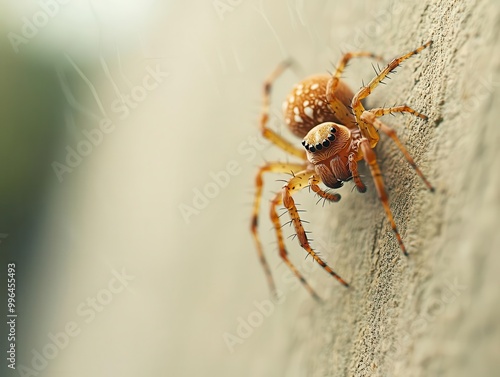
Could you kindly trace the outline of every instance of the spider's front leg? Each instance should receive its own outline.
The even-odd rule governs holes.
[[[361,57],[370,57],[377,60],[382,61],[383,58],[367,51],[361,51],[359,52],[351,52],[345,53],[337,65],[336,69],[329,80],[326,87],[326,98],[331,109],[340,122],[342,124],[346,126],[355,125],[355,119],[352,112],[349,108],[352,100],[353,94],[346,84],[341,81],[340,78],[348,63],[351,59]]]
[[[357,149],[355,153],[354,152],[348,155],[348,162],[349,170],[350,170],[352,174],[352,178],[358,190],[358,192],[363,193],[367,192],[366,191],[366,187],[364,183],[362,181],[359,174],[357,160],[356,162]]]
[[[405,60],[418,53],[432,44],[432,40],[406,54],[392,60],[377,76],[373,78],[367,86],[361,88],[354,96],[352,100],[351,106],[354,112],[357,122],[357,124],[363,136],[368,139],[372,148],[376,145],[379,139],[379,136],[375,127],[367,122],[362,121],[361,117],[365,109],[361,102],[364,99],[369,96],[376,87],[392,72]],[[418,116],[422,115],[415,112],[411,108],[406,108],[406,110],[398,110],[401,111],[407,111],[416,113]],[[396,112],[395,107],[391,111]]]
[[[398,106],[400,107],[373,109],[368,111],[364,111],[360,118],[364,121],[384,133],[393,140],[396,145],[400,150],[410,165],[432,193],[434,192],[434,188],[424,175],[423,173],[415,162],[410,154],[393,129],[375,117],[396,112],[409,112],[423,119],[428,119],[425,115],[421,114],[406,106]]]
[[[407,106],[401,106],[389,108],[378,108],[368,112],[362,105],[361,100],[369,96],[376,87],[403,61],[420,52],[431,45],[433,41],[430,41],[425,44],[412,51],[393,60],[375,77],[372,79],[368,85],[360,89],[352,99],[352,108],[356,118],[357,124],[362,136],[357,143],[357,147],[360,148],[362,157],[368,165],[372,174],[377,192],[380,200],[386,213],[387,218],[402,250],[406,257],[408,254],[396,226],[388,201],[388,197],[380,170],[373,149],[377,144],[379,140],[379,130],[385,133],[393,140],[404,155],[407,160],[431,191],[435,190],[427,180],[419,169],[410,155],[393,130],[388,126],[379,121],[376,117],[395,112],[407,112],[424,119],[428,118],[424,115],[419,113]],[[357,156],[355,160],[360,160],[361,156]]]
[[[270,215],[274,226],[278,242],[279,252],[281,257],[305,287],[315,299],[320,300],[319,297],[288,258],[288,254],[285,247],[281,225],[276,209],[278,205],[283,204],[289,214],[300,244],[313,258],[322,267],[342,284],[347,287],[349,285],[325,263],[312,248],[309,242],[292,195],[296,192],[310,186],[312,190],[325,199],[333,201],[338,201],[341,197],[337,194],[328,193],[320,189],[318,185],[319,181],[311,168],[304,171],[296,174],[287,184],[283,186],[281,193],[278,193],[272,202]]]
[[[262,196],[263,183],[263,177],[264,173],[285,173],[296,172],[304,170],[308,166],[304,163],[288,163],[272,162],[260,167],[255,178],[255,191],[254,202],[251,221],[251,231],[253,236],[260,262],[264,270],[270,290],[273,295],[276,295],[276,289],[269,266],[265,257],[258,232],[258,217],[260,209],[260,205]]]
[[[375,186],[379,199],[381,202],[386,213],[387,218],[395,235],[401,249],[405,256],[408,256],[404,243],[395,223],[392,212],[389,205],[388,195],[386,190],[381,171],[376,159],[376,155],[370,144],[369,140],[365,138],[359,139],[359,147],[361,150],[365,161],[369,168],[374,181]]]

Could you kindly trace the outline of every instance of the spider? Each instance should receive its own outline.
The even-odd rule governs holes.
[[[370,170],[380,200],[391,228],[404,255],[408,254],[395,223],[374,149],[380,139],[378,130],[393,140],[408,162],[431,192],[435,190],[425,177],[393,129],[377,118],[389,114],[407,112],[427,121],[426,116],[405,105],[385,108],[365,109],[361,101],[370,95],[379,84],[405,60],[431,45],[432,40],[416,49],[393,60],[370,81],[368,85],[364,86],[355,94],[339,79],[348,62],[353,58],[362,57],[380,58],[369,52],[364,51],[344,54],[332,75],[322,74],[309,77],[295,85],[283,105],[284,120],[292,133],[303,139],[302,144],[304,148],[298,148],[268,127],[271,88],[273,83],[290,64],[290,62],[281,63],[264,83],[264,98],[260,124],[260,130],[263,136],[282,150],[303,161],[296,163],[269,162],[259,168],[255,180],[256,188],[251,223],[251,230],[260,260],[267,278],[271,292],[276,295],[276,289],[269,266],[265,258],[258,233],[258,217],[262,193],[264,173],[292,173],[292,176],[271,201],[270,215],[278,243],[279,255],[316,301],[321,301],[319,297],[288,258],[278,213],[277,206],[283,205],[289,214],[300,246],[327,272],[345,286],[350,285],[329,267],[311,246],[292,195],[305,188],[309,188],[321,198],[331,202],[338,202],[341,195],[323,189],[319,186],[321,182],[330,189],[340,188],[344,182],[352,180],[359,193],[365,193],[366,187],[358,174],[358,162],[364,160]]]

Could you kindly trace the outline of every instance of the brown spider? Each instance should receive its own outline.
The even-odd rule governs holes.
[[[272,83],[289,64],[282,63],[264,83],[264,102],[260,124],[260,128],[263,136],[286,152],[301,159],[300,163],[270,162],[259,168],[256,178],[256,190],[251,223],[251,228],[261,263],[264,269],[271,291],[275,294],[276,290],[272,275],[263,253],[262,247],[257,231],[258,219],[263,183],[263,174],[268,172],[277,173],[289,173],[293,175],[277,194],[271,202],[270,215],[277,237],[280,256],[314,298],[319,301],[319,297],[288,258],[278,214],[276,209],[278,205],[283,204],[289,214],[300,244],[324,269],[347,288],[348,284],[327,265],[311,247],[292,196],[296,192],[308,187],[315,193],[326,200],[336,202],[340,200],[340,194],[327,192],[319,187],[320,182],[333,189],[341,187],[345,181],[352,180],[360,193],[367,191],[358,173],[358,162],[363,159],[370,169],[379,198],[383,206],[388,220],[404,255],[408,255],[393,218],[383,180],[374,149],[379,140],[378,131],[382,131],[394,141],[409,163],[431,191],[434,190],[397,136],[394,130],[380,121],[377,117],[398,112],[408,112],[423,119],[428,118],[407,106],[384,108],[365,109],[360,101],[369,96],[375,87],[403,61],[432,44],[431,40],[415,50],[391,61],[368,85],[363,87],[354,95],[347,85],[339,79],[350,59],[357,57],[379,58],[370,52],[346,53],[340,61],[334,74],[330,76],[325,74],[308,77],[295,86],[283,104],[283,109],[285,121],[292,133],[303,139],[302,144],[305,149],[300,149],[267,127],[269,115],[270,97]]]

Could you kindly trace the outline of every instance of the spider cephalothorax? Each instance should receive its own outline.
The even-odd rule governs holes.
[[[318,75],[309,77],[295,85],[283,105],[284,120],[293,134],[303,138],[302,144],[305,149],[300,149],[267,127],[272,83],[287,65],[281,64],[264,84],[264,104],[260,126],[263,136],[288,153],[301,159],[303,162],[293,163],[270,162],[261,167],[256,177],[256,190],[251,227],[260,259],[266,273],[271,290],[275,293],[275,287],[269,267],[264,256],[257,229],[263,182],[262,175],[267,172],[280,173],[292,173],[292,177],[272,201],[270,214],[276,234],[280,256],[315,299],[319,298],[290,260],[284,243],[280,220],[276,209],[278,205],[283,205],[289,213],[299,243],[323,268],[343,285],[349,285],[324,262],[310,244],[292,196],[296,192],[308,187],[320,197],[332,202],[340,201],[340,194],[324,191],[318,184],[322,183],[331,188],[340,188],[345,181],[352,180],[360,193],[367,190],[358,173],[358,162],[364,160],[368,166],[373,177],[377,193],[385,211],[389,223],[404,254],[407,252],[396,226],[388,201],[388,197],[374,150],[379,140],[379,131],[390,137],[396,144],[407,160],[431,191],[433,189],[393,130],[376,118],[392,113],[408,112],[422,119],[428,118],[407,106],[399,106],[366,110],[361,102],[403,61],[432,44],[428,42],[415,50],[391,61],[368,85],[363,87],[355,94],[339,79],[350,58],[365,56],[378,58],[369,52],[348,53],[344,55],[333,75]]]
[[[331,122],[327,122],[316,126],[308,132],[304,138],[302,143],[306,150],[307,159],[314,165],[315,171],[325,185],[331,188],[337,188],[341,187],[343,181],[347,181],[351,179],[351,173],[348,166],[348,155],[353,152],[353,142],[350,130],[346,127]]]

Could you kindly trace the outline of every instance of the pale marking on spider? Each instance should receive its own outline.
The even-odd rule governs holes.
[[[331,275],[347,288],[347,283],[329,267],[311,246],[292,195],[307,187],[326,201],[335,202],[340,200],[341,195],[320,189],[320,182],[332,189],[340,188],[344,182],[352,180],[359,192],[365,192],[366,188],[358,173],[358,163],[363,159],[368,166],[374,181],[376,190],[385,212],[388,221],[404,255],[408,254],[398,230],[390,208],[387,194],[374,149],[379,140],[379,130],[391,138],[430,191],[434,190],[392,128],[381,122],[378,117],[399,112],[407,112],[425,120],[426,116],[405,105],[388,108],[365,109],[361,101],[370,95],[375,88],[403,61],[431,45],[432,40],[418,48],[393,60],[375,77],[355,94],[349,88],[340,78],[349,60],[356,57],[370,57],[381,60],[377,56],[369,52],[346,53],[340,61],[333,75],[322,74],[308,77],[294,87],[283,105],[284,118],[292,133],[303,139],[303,149],[296,146],[268,127],[271,88],[274,81],[290,63],[281,63],[264,83],[264,100],[260,123],[261,134],[278,147],[302,161],[297,163],[270,162],[259,168],[255,182],[256,190],[252,215],[251,228],[258,254],[272,292],[277,293],[269,266],[264,255],[258,232],[258,217],[262,195],[264,173],[292,174],[288,181],[275,196],[271,203],[270,215],[278,243],[279,255],[314,298],[320,301],[320,298],[289,259],[285,245],[279,217],[277,213],[277,206],[283,205],[288,212],[300,246]]]
[[[309,118],[314,119],[314,115],[313,108],[311,107],[305,107],[304,110],[304,112]],[[306,102],[308,102],[307,100]]]

